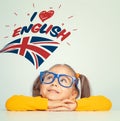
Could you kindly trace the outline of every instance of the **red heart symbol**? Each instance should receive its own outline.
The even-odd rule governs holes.
[[[51,10],[47,11],[49,12],[45,11],[40,12],[39,17],[42,21],[43,22],[53,16],[54,12],[53,10]]]

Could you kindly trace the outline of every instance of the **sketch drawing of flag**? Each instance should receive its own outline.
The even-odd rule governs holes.
[[[53,53],[58,47],[58,46],[60,43],[47,38],[41,37],[33,36],[31,37],[26,37],[17,39],[7,44],[4,48],[0,50],[0,53],[13,53],[18,54],[25,57],[27,59],[36,67],[36,69]]]

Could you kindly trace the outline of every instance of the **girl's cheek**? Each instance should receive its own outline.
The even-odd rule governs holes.
[[[46,88],[47,87],[42,84],[40,88],[40,93],[43,94],[45,92]]]

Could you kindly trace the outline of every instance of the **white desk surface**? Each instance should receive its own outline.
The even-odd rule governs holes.
[[[0,121],[120,121],[120,111],[114,111],[98,112],[74,112],[76,111],[72,112],[56,112],[40,111],[32,111],[18,112],[4,111],[0,111]]]

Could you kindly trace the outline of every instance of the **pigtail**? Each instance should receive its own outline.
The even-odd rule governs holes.
[[[40,96],[40,84],[41,86],[39,75],[34,82],[32,90],[32,95],[33,97],[38,96]]]
[[[81,90],[81,92],[80,97],[82,98],[91,96],[90,95],[90,88],[89,81],[85,75],[81,74],[80,73],[79,79],[80,77],[80,81],[81,85],[80,83],[81,89],[80,87]]]

